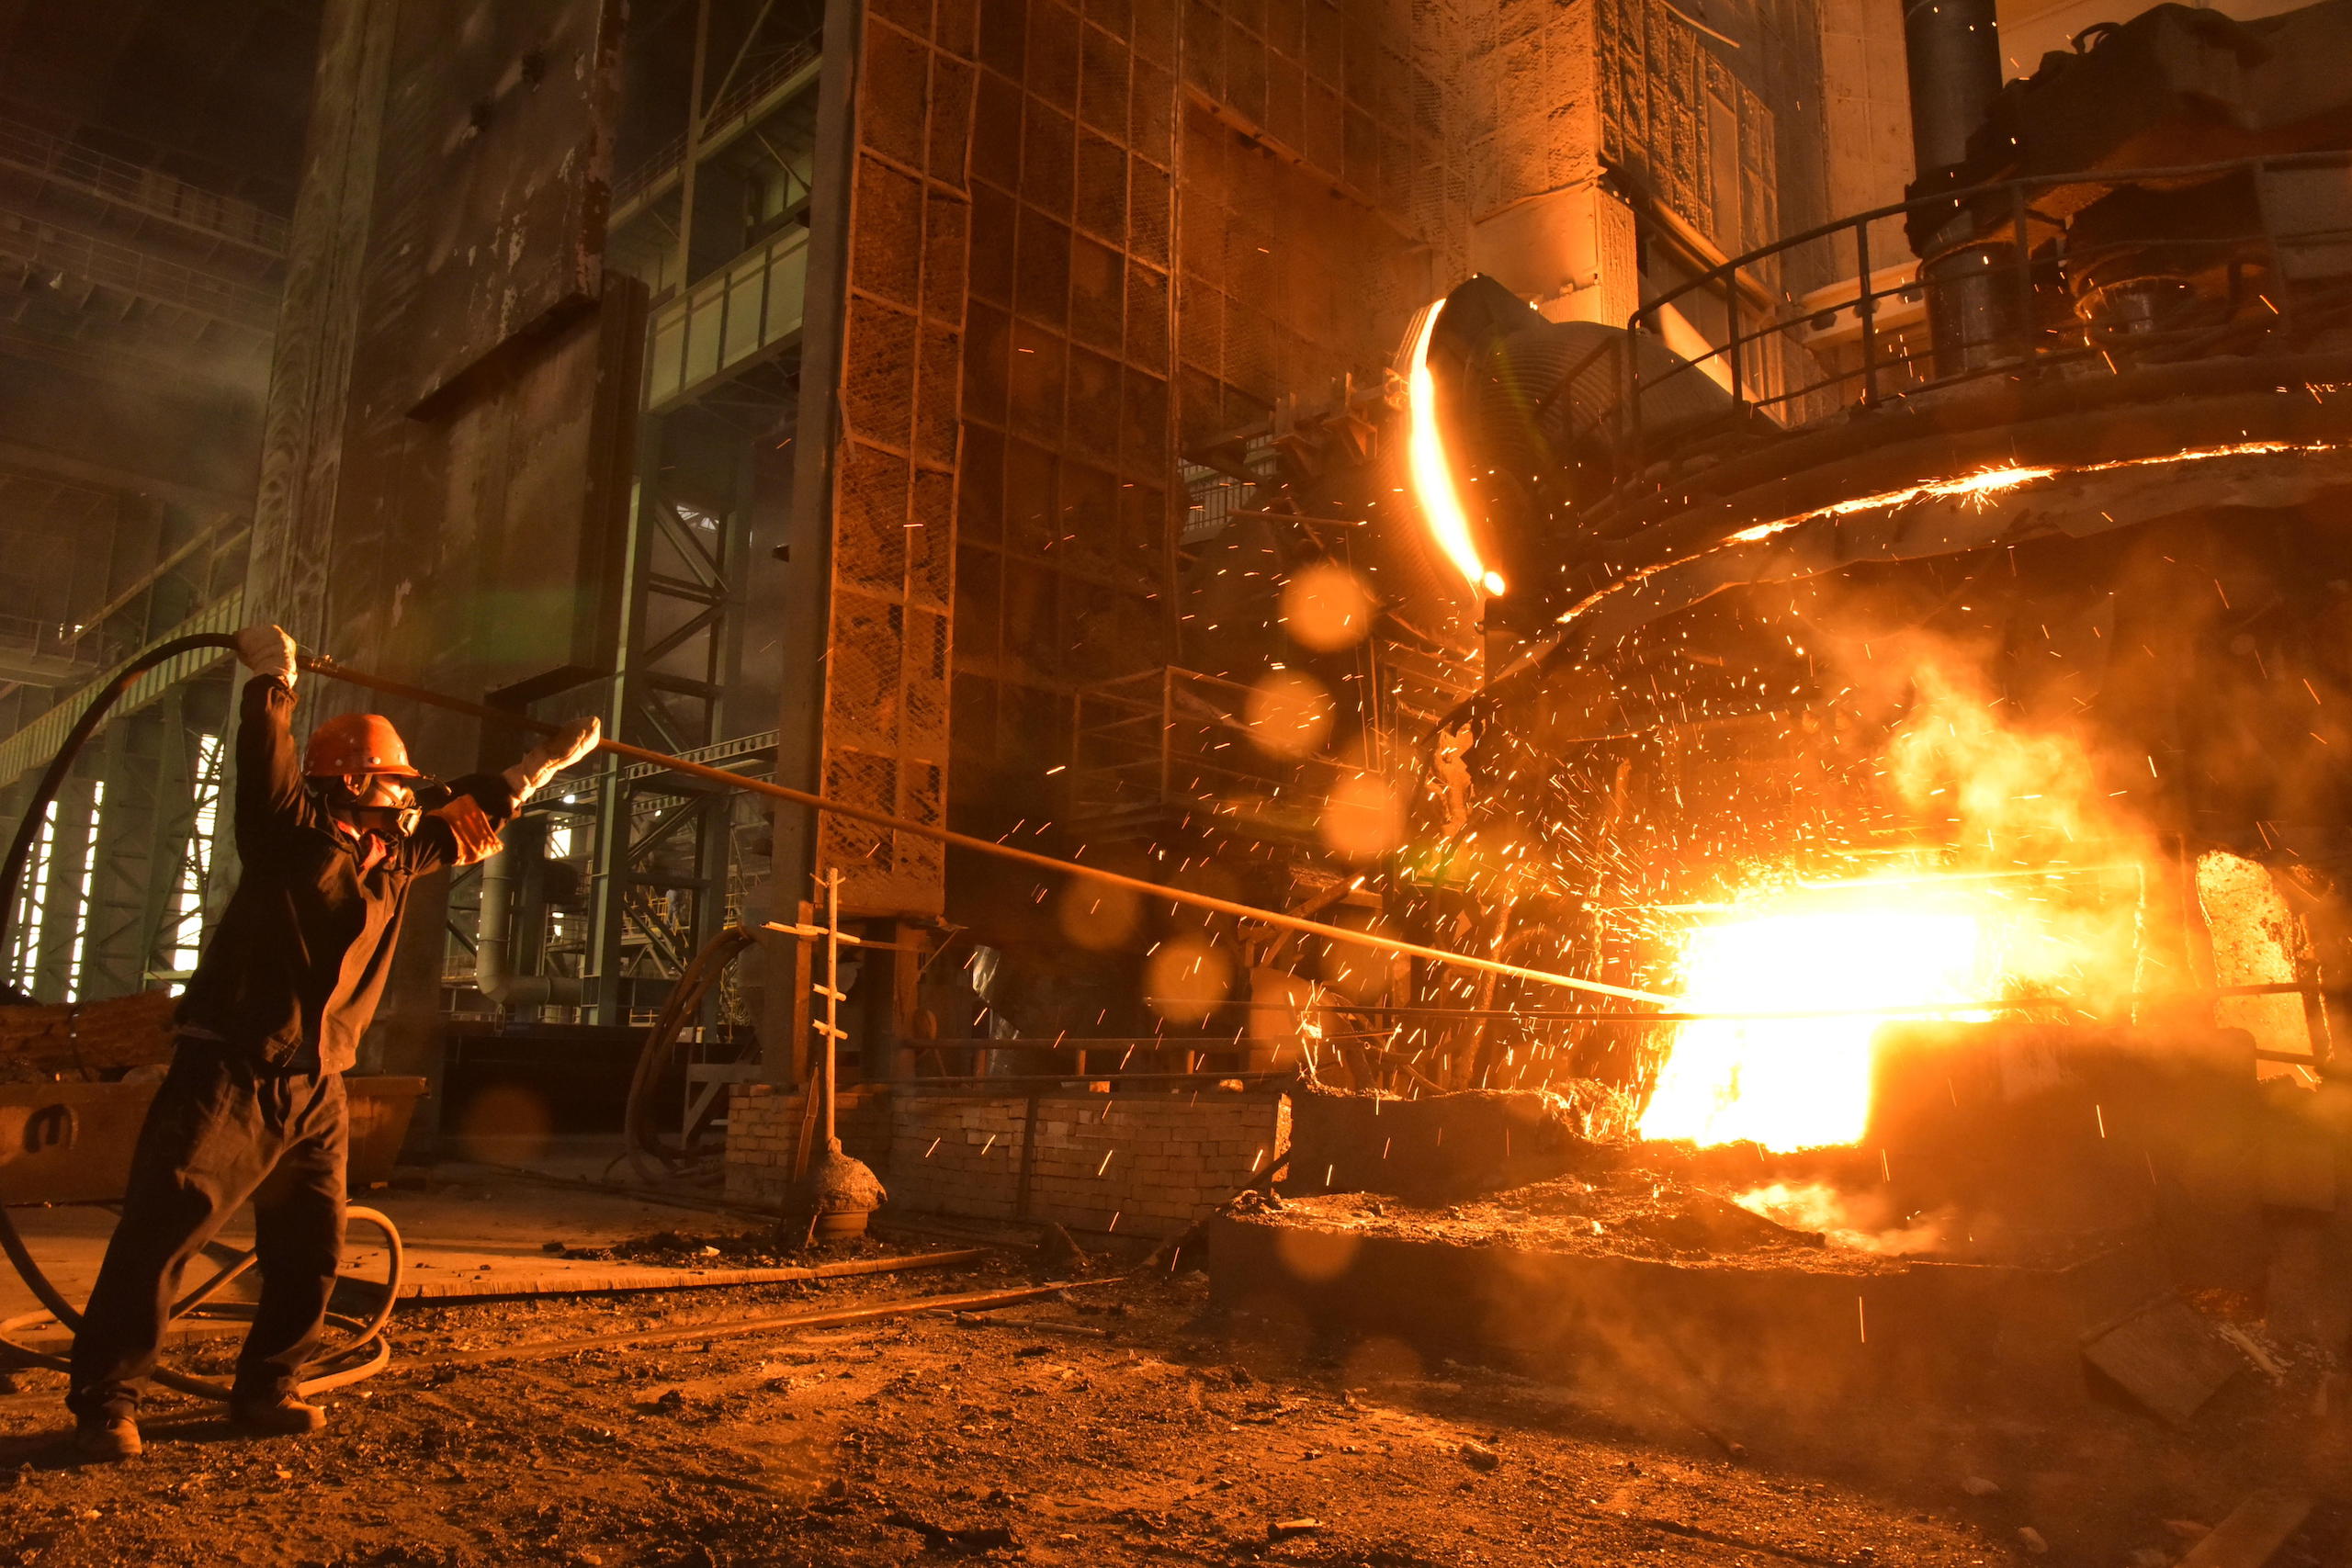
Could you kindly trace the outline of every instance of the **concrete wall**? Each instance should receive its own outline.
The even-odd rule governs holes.
[[[1151,1094],[967,1095],[876,1089],[845,1093],[838,1119],[844,1147],[880,1172],[896,1209],[994,1219],[1051,1221],[1077,1229],[1160,1235],[1177,1233],[1250,1180],[1288,1140],[1288,1104],[1279,1094],[1216,1091]],[[801,1122],[801,1097],[766,1084],[737,1085],[729,1107],[726,1191],[738,1202],[779,1203],[789,1196],[789,1170]]]
[[[1827,132],[1825,141],[1831,216],[1847,215],[1905,200],[1904,188],[1914,174],[1901,10],[1879,0],[1823,0],[1821,10]],[[1913,260],[1899,219],[1873,224],[1870,241],[1871,272]],[[1840,239],[1832,267],[1840,282],[1852,278],[1856,261],[1851,244]]]

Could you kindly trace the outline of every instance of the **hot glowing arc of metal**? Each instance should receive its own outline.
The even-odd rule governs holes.
[[[1434,380],[1428,360],[1433,335],[1446,301],[1440,299],[1428,306],[1421,315],[1408,355],[1408,470],[1416,500],[1437,546],[1476,594],[1499,594],[1506,586],[1501,575],[1485,565],[1452,475],[1451,459],[1438,419]]]

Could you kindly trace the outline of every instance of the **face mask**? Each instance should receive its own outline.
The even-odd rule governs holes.
[[[422,815],[414,790],[407,780],[391,775],[353,775],[343,776],[328,786],[329,804],[335,814],[360,833],[375,833],[397,840],[413,833]]]
[[[417,805],[414,791],[407,780],[392,775],[376,774],[372,775],[346,775],[343,782],[346,800],[354,808],[403,811],[412,809]]]

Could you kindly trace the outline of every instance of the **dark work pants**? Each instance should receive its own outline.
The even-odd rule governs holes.
[[[340,1259],[344,1221],[348,1122],[342,1075],[277,1072],[243,1052],[184,1038],[147,1113],[134,1154],[123,1207],[73,1348],[68,1405],[80,1415],[131,1414],[156,1363],[166,1321],[186,1266],[249,1197],[253,1200],[261,1298],[235,1371],[237,1395],[267,1401],[292,1390],[316,1343]]]

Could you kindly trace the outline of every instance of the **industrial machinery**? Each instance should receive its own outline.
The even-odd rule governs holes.
[[[1687,907],[1770,884],[1910,873],[2034,874],[2086,890],[2093,863],[2130,864],[2129,886],[2080,895],[2137,925],[2120,981],[2068,993],[2098,1017],[2146,1015],[2154,987],[2226,988],[2250,961],[2213,924],[2222,854],[2267,869],[2258,900],[2294,931],[2264,936],[2263,981],[2305,987],[2265,1050],[2324,1056],[2324,972],[2342,964],[2339,881],[2352,866],[2336,715],[2352,680],[2339,652],[2352,568],[2335,520],[2352,495],[2352,91],[2321,64],[2352,48],[2352,5],[2335,0],[2249,23],[2171,5],[2087,32],[2027,78],[2002,87],[1990,6],[1907,6],[1920,175],[1905,201],[1792,236],[1644,303],[1623,328],[1546,321],[1485,278],[1455,290],[1425,339],[1474,551],[1494,570],[1482,597],[1488,656],[1482,689],[1447,721],[1475,724],[1480,820],[1532,852],[1513,863],[1577,911],[1558,936],[1627,983],[1654,985],[1686,958]],[[1841,298],[1767,312],[1737,284],[1805,264],[1849,278]],[[1704,345],[1669,353],[1666,329],[1686,315],[1722,322]],[[1962,799],[1965,784],[2004,768],[2000,800]],[[1917,252],[1916,272],[1885,253],[1896,231]]]

